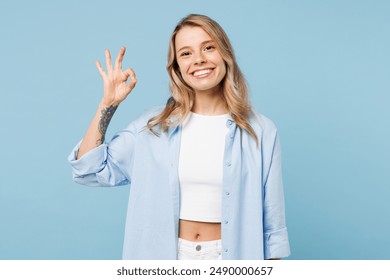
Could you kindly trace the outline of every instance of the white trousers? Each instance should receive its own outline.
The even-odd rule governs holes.
[[[179,238],[178,245],[178,260],[222,260],[221,252],[222,248],[222,244],[221,240],[206,241],[200,242],[195,242],[186,240]]]

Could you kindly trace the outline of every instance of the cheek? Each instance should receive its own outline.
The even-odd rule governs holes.
[[[183,74],[185,74],[187,71],[188,67],[188,63],[185,62],[187,61],[178,61],[177,63],[179,67],[180,72]]]
[[[181,80],[185,82],[185,84],[188,84],[189,82],[189,78],[188,80],[187,73],[188,65],[187,65],[184,63],[178,63],[178,67],[179,73],[177,73]]]
[[[227,71],[225,63],[223,65],[223,69],[224,77],[226,75]]]
[[[189,65],[186,63],[181,63],[180,65],[179,63],[179,68],[182,79],[188,84],[191,82],[190,79],[189,75],[191,74],[188,73],[189,69]]]
[[[222,79],[226,76],[227,70],[226,66],[227,65],[223,64],[220,69],[221,69],[220,74],[221,79]]]

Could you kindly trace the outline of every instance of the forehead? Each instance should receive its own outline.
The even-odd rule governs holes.
[[[177,51],[181,48],[186,47],[195,47],[203,43],[203,42],[212,40],[208,33],[205,32],[201,27],[193,26],[186,26],[181,29],[180,29],[176,35],[175,40],[175,45]]]

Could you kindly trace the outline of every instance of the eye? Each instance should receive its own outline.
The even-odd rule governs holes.
[[[191,55],[190,54],[190,52],[188,51],[184,51],[186,52],[183,52],[179,55],[182,57]]]
[[[212,45],[207,45],[204,49],[205,51],[209,51],[214,49],[216,48]]]

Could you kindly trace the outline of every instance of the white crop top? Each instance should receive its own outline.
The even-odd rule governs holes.
[[[191,112],[187,118],[183,123],[180,151],[178,172],[179,176],[181,200],[180,215],[180,219],[207,222],[221,222],[222,172],[223,174],[223,160],[225,144],[225,138],[228,131],[226,123],[229,114],[213,116],[200,115]]]

